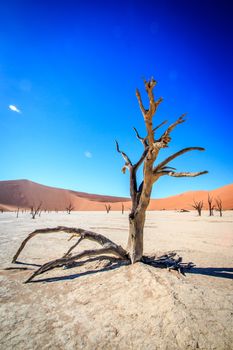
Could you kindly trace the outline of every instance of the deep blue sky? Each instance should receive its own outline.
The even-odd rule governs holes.
[[[142,78],[153,75],[159,83],[155,91],[156,97],[163,96],[164,101],[154,119],[155,125],[168,118],[171,123],[184,112],[188,112],[187,122],[176,128],[169,148],[161,151],[160,160],[184,147],[191,146],[204,146],[207,152],[190,152],[171,163],[180,171],[190,171],[209,170],[209,174],[193,179],[178,179],[165,177],[155,184],[152,197],[161,197],[195,189],[212,189],[233,182],[232,142],[233,26],[233,2],[224,0],[122,1],[15,1],[7,0],[0,4],[0,170],[0,180],[26,178],[43,184],[88,192],[129,196],[128,176],[121,173],[123,161],[115,149],[114,139],[118,140],[122,149],[137,161],[143,148],[134,135],[132,127],[136,126],[141,134],[145,133],[144,124],[135,95],[135,87],[140,88],[146,105],[146,100]],[[9,105],[15,105],[22,113],[10,110]]]

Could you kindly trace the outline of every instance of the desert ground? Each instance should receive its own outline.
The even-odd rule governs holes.
[[[11,264],[11,259],[22,241],[33,229],[60,225],[85,228],[105,235],[125,247],[128,233],[128,213],[114,212],[85,212],[43,213],[33,221],[28,213],[20,213],[18,219],[14,212],[0,213],[0,240],[1,244],[0,267],[1,298],[0,311],[0,349],[68,349],[161,349],[165,350],[186,349],[233,349],[233,211],[225,211],[221,219],[217,214],[210,218],[205,210],[200,218],[195,212],[179,213],[172,211],[151,211],[147,213],[144,242],[144,253],[160,255],[173,250],[183,257],[184,262],[192,261],[196,266],[186,276],[140,263],[133,265],[109,265],[107,260],[99,261],[91,258],[86,264],[67,269],[58,268],[38,276],[32,283],[27,284],[23,283],[37,267],[43,263],[62,256],[74,242],[68,241],[69,235],[64,233],[38,235],[28,243],[19,258],[20,264]],[[91,247],[95,247],[95,243],[83,241],[76,251]]]

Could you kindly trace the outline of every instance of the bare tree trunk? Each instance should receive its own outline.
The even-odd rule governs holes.
[[[37,230],[33,232],[24,240],[13,258],[13,262],[15,262],[29,239],[40,233],[59,232],[61,231],[73,234],[78,240],[66,253],[63,257],[49,262],[41,266],[27,281],[28,283],[36,276],[54,268],[64,266],[84,257],[108,254],[117,256],[121,260],[133,264],[139,261],[149,263],[154,259],[143,257],[143,233],[145,221],[146,211],[150,201],[153,184],[163,176],[180,177],[194,177],[208,173],[207,171],[191,172],[175,172],[176,169],[170,166],[169,163],[186,152],[197,150],[204,151],[203,147],[186,147],[171,155],[155,166],[154,164],[158,156],[161,149],[168,147],[171,140],[171,133],[177,126],[185,121],[183,114],[164,131],[160,137],[154,133],[168,121],[161,122],[158,126],[153,127],[153,118],[163,98],[155,100],[153,90],[157,83],[152,77],[149,81],[144,80],[144,83],[149,102],[149,106],[144,106],[139,89],[136,90],[136,95],[144,120],[146,128],[146,137],[141,137],[135,127],[134,129],[137,138],[142,144],[144,149],[139,159],[136,163],[132,163],[126,153],[120,150],[118,142],[116,140],[116,149],[122,156],[125,162],[121,172],[125,173],[128,169],[130,176],[130,194],[132,202],[132,208],[129,217],[129,232],[127,250],[124,249],[100,234],[80,229],[65,227],[57,227]],[[181,272],[184,266],[181,258],[175,259],[173,254],[161,256],[159,261],[154,261],[155,266],[159,266],[171,268]],[[103,247],[99,249],[86,250],[81,253],[70,255],[71,253],[83,239],[89,239],[98,243]],[[139,185],[137,182],[137,171],[143,164],[143,179]],[[67,208],[68,215],[74,209],[71,203]],[[111,204],[105,204],[107,214],[111,209]],[[34,214],[32,209],[32,215],[36,216],[41,206],[41,204]],[[186,267],[193,267],[192,262]],[[124,209],[122,204],[122,214]]]
[[[132,264],[133,263],[137,262],[142,259],[143,251],[143,235],[145,220],[145,211],[142,211],[133,217],[129,216],[129,231],[127,247],[127,251],[129,255]]]

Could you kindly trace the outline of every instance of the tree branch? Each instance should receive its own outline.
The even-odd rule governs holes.
[[[147,111],[144,107],[142,102],[141,95],[138,89],[136,89],[136,97],[137,97],[140,108],[143,115],[144,117],[145,115],[147,112]]]
[[[163,175],[168,175],[174,177],[194,177],[199,176],[205,174],[209,173],[207,172],[209,171],[193,172],[179,172],[165,171],[161,171],[163,172],[159,172],[158,174]]]
[[[132,163],[129,158],[124,152],[119,149],[119,145],[117,141],[115,141],[116,143],[116,148],[118,153],[120,153],[125,161],[125,165],[122,169],[122,172],[125,173],[127,167],[130,171],[130,168],[132,168]]]
[[[144,80],[145,88],[147,92],[149,99],[150,105],[148,113],[148,117],[152,118],[156,111],[159,105],[163,100],[161,97],[156,101],[155,102],[154,97],[153,90],[157,83],[152,77],[149,81]]]
[[[157,109],[157,108],[162,101],[164,99],[160,98],[156,101],[154,99],[153,90],[156,84],[156,81],[152,78],[148,81],[144,80],[145,88],[148,95],[149,101],[149,109],[145,109],[143,105],[140,93],[138,89],[136,89],[136,96],[138,100],[140,108],[142,112],[145,121],[147,132],[147,137],[149,145],[152,146],[154,143],[154,133],[152,125],[152,119]]]
[[[153,173],[156,174],[162,168],[171,161],[176,158],[185,153],[193,150],[204,151],[205,149],[201,147],[189,147],[181,150],[170,156],[160,163],[153,169]]]
[[[141,141],[145,148],[148,147],[147,136],[144,138],[140,136],[136,128],[134,126],[133,128],[136,134],[136,137]]]
[[[85,230],[86,229],[68,227],[62,226],[57,226],[59,227],[52,228],[38,229],[29,234],[24,240],[21,244],[18,250],[14,256],[12,260],[12,264],[16,262],[18,257],[25,246],[29,240],[38,234],[44,234],[61,232],[65,232],[71,234],[72,234],[78,237],[82,237],[82,239],[86,239],[91,240],[103,246],[112,246],[116,248],[120,251],[123,257],[126,253],[125,250],[120,246],[118,246],[113,242],[109,239],[102,235],[94,232]]]
[[[187,114],[183,114],[172,124],[171,124],[163,134],[160,139],[156,140],[155,144],[157,148],[164,148],[168,147],[168,144],[171,140],[170,134],[173,129],[178,125],[184,122],[185,122],[184,118],[186,115]]]
[[[63,257],[68,257],[73,249],[77,247],[82,240],[84,239],[83,236],[80,236],[78,240],[74,245],[70,247],[68,251],[65,253]],[[75,236],[77,235],[72,235],[72,238]]]
[[[167,123],[167,120],[164,121],[154,128],[153,127],[153,132],[154,132],[162,126]]]
[[[134,164],[136,165],[133,165],[133,167],[135,171],[136,172],[145,159],[147,155],[149,147],[146,147],[146,148],[143,153],[141,157],[137,163]]]
[[[117,249],[111,246],[107,248],[107,246],[100,249],[97,249],[85,250],[82,252],[70,257],[65,257],[54,260],[44,264],[29,277],[25,282],[26,283],[30,282],[34,277],[45,272],[55,268],[63,266],[71,263],[87,256],[93,256],[100,255],[108,253],[115,255],[119,258],[123,260],[127,260],[126,256],[122,257],[122,256]]]

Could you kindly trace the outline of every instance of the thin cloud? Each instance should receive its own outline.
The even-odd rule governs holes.
[[[84,153],[85,157],[90,158],[92,158],[92,153],[88,151],[85,151]]]
[[[15,112],[20,113],[22,112],[17,108],[17,107],[13,105],[9,105],[9,109]]]

